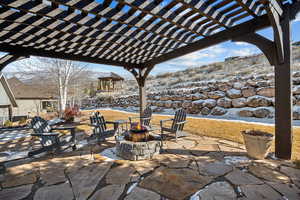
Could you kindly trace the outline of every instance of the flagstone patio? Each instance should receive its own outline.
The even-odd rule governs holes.
[[[46,155],[32,159],[21,159],[5,163],[6,171],[0,174],[1,189],[0,194],[0,199],[10,200],[27,199],[40,200],[44,199],[55,200],[61,199],[68,200],[83,200],[87,199],[96,200],[124,200],[182,200],[186,199],[197,200],[213,200],[217,199],[228,200],[236,199],[243,200],[249,199],[286,200],[300,200],[300,171],[291,162],[275,160],[270,158],[265,160],[252,160],[247,157],[243,145],[229,141],[201,136],[190,136],[179,139],[177,143],[171,139],[163,143],[164,152],[152,160],[140,161],[133,161],[119,160],[114,153],[115,140],[112,138],[100,144],[91,143],[83,146],[74,152],[69,151],[56,155]],[[28,142],[26,137],[24,141]]]

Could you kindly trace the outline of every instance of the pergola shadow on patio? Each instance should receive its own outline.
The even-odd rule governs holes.
[[[300,9],[300,0],[294,0],[164,0],[151,0],[147,1],[137,0],[124,0],[120,1],[108,0],[95,1],[91,0],[0,0],[0,51],[9,52],[0,59],[0,71],[11,62],[30,56],[37,56],[66,59],[92,63],[122,66],[133,74],[138,82],[140,95],[140,112],[142,113],[146,106],[145,81],[148,75],[155,65],[225,41],[243,41],[256,45],[266,56],[271,64],[275,66],[276,110],[275,114],[276,130],[276,157],[284,159],[291,159],[292,133],[291,70],[291,47],[290,24]],[[275,40],[270,40],[256,33],[257,30],[272,26]]]

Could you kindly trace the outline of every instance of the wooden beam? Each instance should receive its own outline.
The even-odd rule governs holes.
[[[7,54],[1,57],[0,58],[0,72],[9,64],[15,61],[21,60],[26,58],[29,56],[24,56],[24,53],[20,54]]]
[[[64,59],[76,61],[86,62],[98,64],[104,64],[116,66],[126,66],[129,68],[134,67],[139,68],[139,65],[138,65],[131,63],[126,63],[112,60],[96,58],[70,54],[62,53],[61,52],[49,51],[41,49],[37,49],[29,47],[23,47],[16,45],[15,46],[7,44],[1,44],[0,42],[0,51],[7,52],[18,55],[23,53],[26,52],[26,54],[34,56],[47,57],[51,58]]]
[[[282,33],[283,33],[282,27],[280,24],[280,20],[282,16],[277,11],[272,5],[271,3],[267,3],[266,6],[267,13],[269,17],[271,24],[273,28],[274,36],[274,40],[276,44],[277,55],[279,63],[283,63],[284,61],[284,56],[283,41],[283,37]]]

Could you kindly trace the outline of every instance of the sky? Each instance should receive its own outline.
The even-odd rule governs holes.
[[[234,42],[228,41],[190,54],[156,65],[150,74],[155,75],[168,72],[172,72],[186,69],[192,67],[198,67],[202,65],[222,61],[224,61],[225,58],[233,56],[244,56],[261,53],[259,49],[253,45],[247,43],[239,42]],[[126,70],[121,67],[117,67],[113,66],[96,64],[88,64],[88,68],[94,71],[101,72],[114,72],[120,75],[128,78],[132,78],[132,75]],[[300,13],[297,17],[292,23],[292,42],[300,41]],[[272,40],[273,38],[273,32],[271,28],[267,28],[258,32],[260,34]],[[5,68],[4,72],[13,71],[14,65],[13,63]]]

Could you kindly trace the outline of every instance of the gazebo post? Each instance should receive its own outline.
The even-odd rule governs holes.
[[[292,106],[293,108],[292,99],[292,80],[291,76],[292,56],[290,28],[290,12],[288,8],[281,12],[279,7],[276,8],[280,11],[275,10],[270,4],[269,6],[268,13],[274,32],[274,42],[256,33],[252,33],[232,39],[235,41],[244,41],[255,45],[262,50],[262,51],[266,56],[270,63],[270,64],[274,66],[275,76],[275,156],[282,159],[291,159],[292,149]]]

